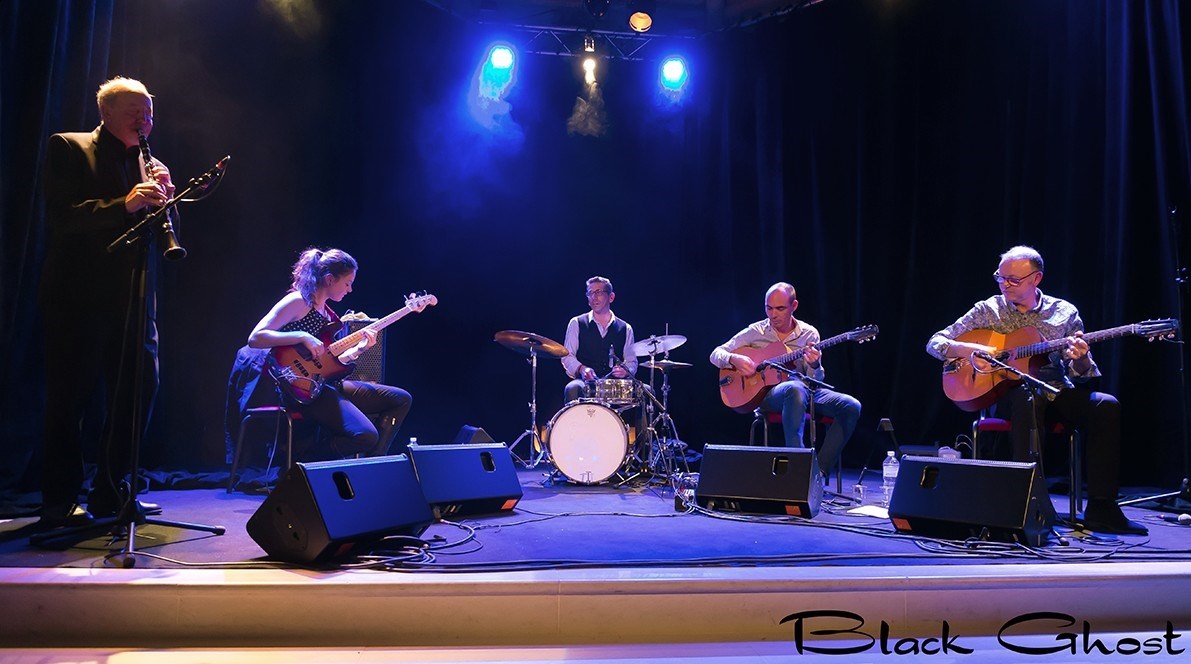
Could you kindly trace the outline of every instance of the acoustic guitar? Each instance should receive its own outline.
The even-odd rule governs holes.
[[[734,368],[720,370],[719,383],[721,398],[725,405],[740,413],[750,413],[758,406],[772,387],[786,379],[785,374],[769,365],[786,365],[802,358],[807,350],[806,346],[784,353],[786,347],[780,343],[772,343],[761,348],[741,347],[732,351],[751,358],[759,370],[751,376],[744,376]],[[863,343],[876,338],[880,329],[875,325],[867,325],[820,341],[814,346],[821,350],[848,341]]]
[[[943,365],[942,382],[945,395],[964,411],[975,412],[993,405],[1012,388],[1021,383],[1012,372],[1001,368],[983,373],[976,370],[968,357],[948,359]],[[1040,368],[1049,362],[1046,356],[1052,352],[1063,350],[1067,346],[1066,338],[1046,341],[1034,327],[1024,327],[1007,334],[1002,334],[986,329],[974,330],[959,336],[956,341],[986,345],[1000,350],[990,353],[996,358],[1024,373],[1035,376]],[[1105,340],[1127,336],[1143,336],[1150,341],[1173,338],[1178,329],[1178,321],[1174,319],[1159,319],[1082,334],[1082,339],[1090,344]]]
[[[270,352],[266,364],[269,371],[287,396],[300,404],[308,404],[316,398],[326,382],[347,378],[355,368],[355,364],[341,362],[340,357],[351,352],[364,341],[365,333],[370,330],[378,332],[409,314],[437,304],[436,296],[424,293],[407,299],[404,307],[338,340],[333,340],[334,335],[343,329],[342,324],[328,323],[317,336],[326,346],[327,353],[317,359],[313,358],[307,348],[301,344],[273,347]]]

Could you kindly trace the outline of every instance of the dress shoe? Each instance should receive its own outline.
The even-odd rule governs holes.
[[[1084,528],[1096,533],[1147,535],[1149,530],[1144,526],[1127,518],[1114,501],[1105,499],[1090,499],[1087,504],[1082,522]]]
[[[71,504],[67,505],[46,505],[42,507],[39,524],[53,528],[79,526],[86,525],[94,521],[93,515],[78,504]]]

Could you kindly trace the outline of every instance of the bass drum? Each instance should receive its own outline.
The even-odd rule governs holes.
[[[557,469],[569,479],[581,484],[594,484],[604,481],[616,473],[624,464],[628,456],[628,434],[627,427],[615,411],[599,403],[583,402],[572,402],[559,411],[549,423],[547,438],[549,452]]]

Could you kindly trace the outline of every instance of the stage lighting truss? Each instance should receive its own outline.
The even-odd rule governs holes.
[[[595,51],[603,58],[636,61],[657,59],[655,44],[667,43],[668,49],[676,42],[690,43],[694,41],[694,37],[677,37],[655,38],[641,34],[581,29],[557,28],[525,26],[516,29],[519,52],[527,54],[580,57]]]

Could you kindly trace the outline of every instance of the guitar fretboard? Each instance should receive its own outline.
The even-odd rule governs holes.
[[[1013,359],[1018,359],[1052,352],[1065,348],[1067,344],[1066,337],[1054,340],[1040,342],[1015,348],[1012,352]],[[1136,324],[1130,324],[1084,334],[1081,338],[1089,344],[1097,343],[1105,340],[1138,334]]]
[[[410,306],[406,306],[354,332],[331,344],[328,349],[331,353],[337,356],[363,340],[365,331],[370,330],[379,331],[407,315],[413,310]]]

